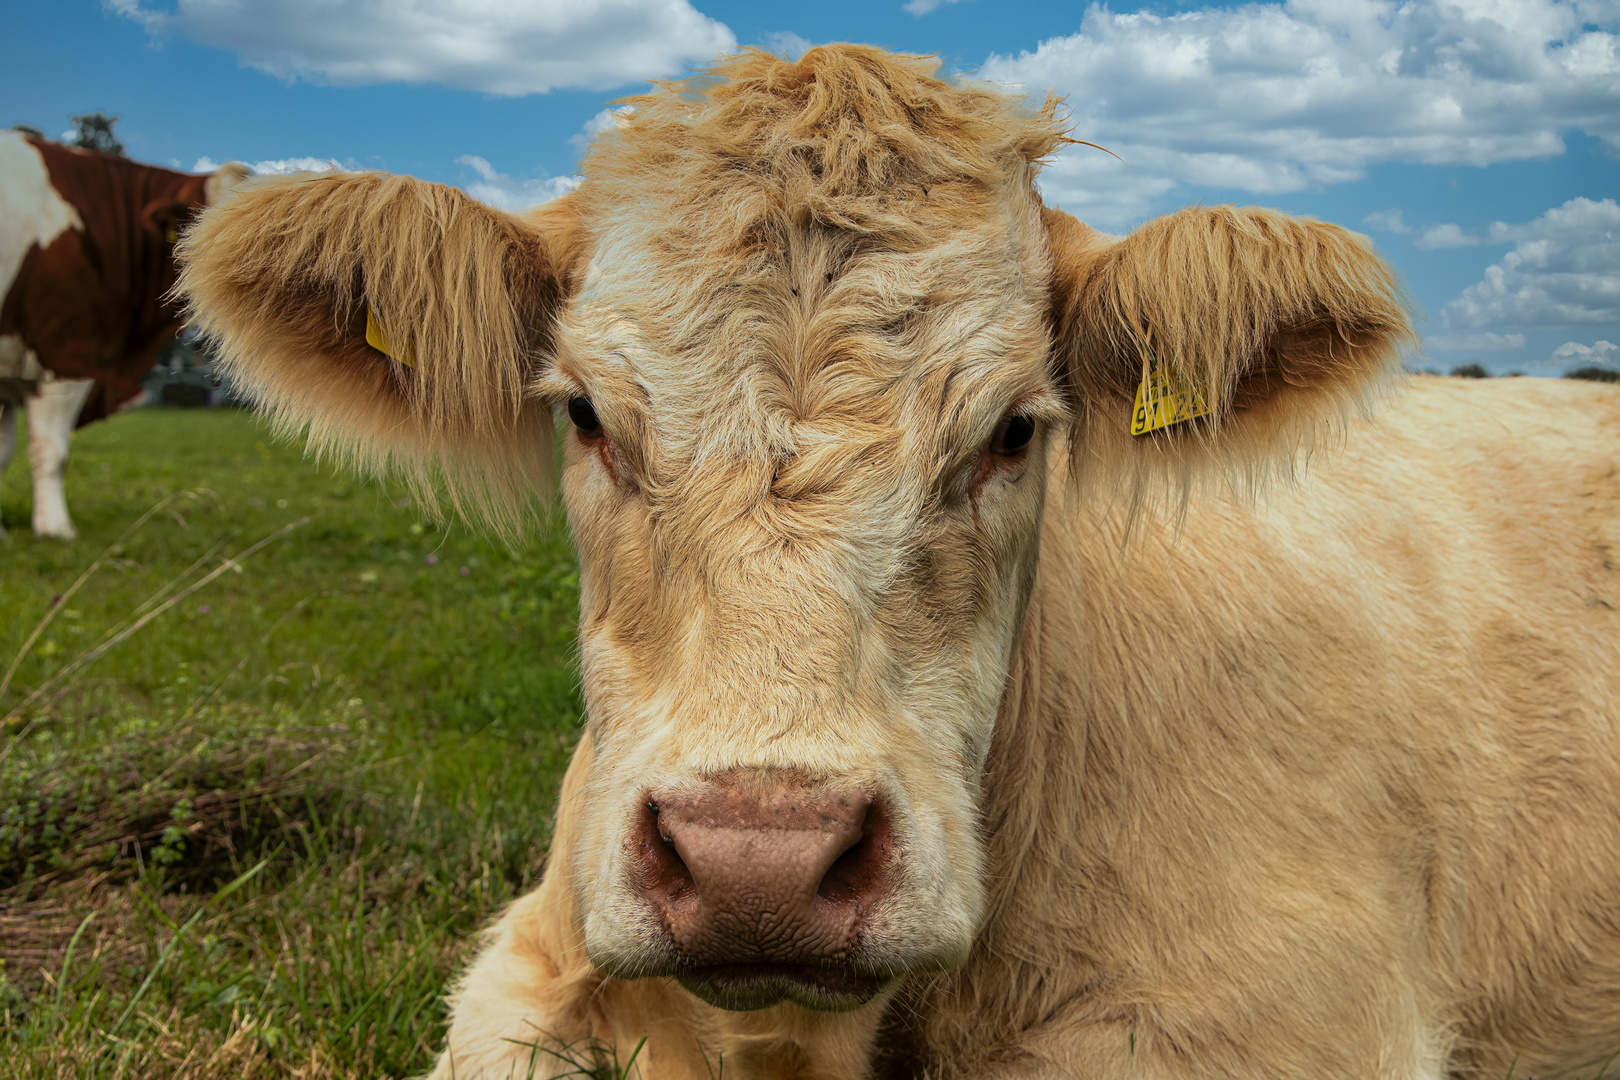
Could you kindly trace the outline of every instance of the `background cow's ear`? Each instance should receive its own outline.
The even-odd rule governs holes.
[[[141,220],[145,229],[164,243],[175,244],[197,208],[189,202],[161,199],[149,203],[142,211]]]
[[[507,533],[549,481],[552,453],[550,405],[526,393],[550,351],[553,323],[563,299],[566,273],[541,227],[477,202],[453,188],[384,173],[304,177],[248,186],[223,205],[206,211],[181,243],[181,284],[194,323],[214,341],[227,375],[287,432],[307,428],[310,448],[374,471],[397,471],[431,506],[442,489],[459,511]]]
[[[1210,472],[1245,489],[1279,469],[1286,471],[1325,434],[1335,433],[1399,374],[1403,349],[1415,343],[1404,291],[1365,238],[1336,226],[1266,210],[1195,207],[1151,221],[1120,240],[1095,232],[1059,210],[1043,210],[1053,257],[1054,361],[1076,409],[1071,472],[1084,483],[1121,489],[1134,499],[1151,493],[1167,479],[1184,495],[1193,481]]]

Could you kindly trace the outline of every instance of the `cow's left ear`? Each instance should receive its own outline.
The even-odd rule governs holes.
[[[530,390],[549,359],[553,328],[568,288],[566,260],[580,249],[566,236],[579,220],[567,205],[528,220],[491,208],[450,187],[380,173],[308,175],[249,184],[224,204],[204,212],[179,245],[182,275],[177,290],[186,300],[192,322],[214,341],[226,374],[287,432],[307,431],[311,450],[331,452],[355,466],[403,475],[423,501],[435,506],[437,489],[472,519],[508,532],[547,485],[553,452],[549,403]]]
[[[149,233],[168,244],[177,244],[181,234],[199,208],[190,202],[161,199],[150,203],[142,210],[142,224]]]
[[[229,198],[239,186],[252,177],[253,173],[249,167],[239,162],[228,162],[213,172],[188,182],[182,189],[183,198],[164,198],[149,203],[142,212],[142,222],[147,230],[167,243],[174,244],[201,208],[198,204],[199,195],[202,206],[216,206]]]
[[[1335,226],[1258,208],[1194,207],[1147,223],[1122,239],[1095,232],[1060,210],[1042,210],[1053,256],[1054,361],[1076,409],[1071,472],[1084,482],[1140,493],[1164,477],[1186,490],[1188,482],[1210,471],[1246,486],[1279,467],[1286,470],[1325,433],[1332,433],[1398,375],[1403,349],[1415,342],[1405,297],[1394,275],[1361,236]]]

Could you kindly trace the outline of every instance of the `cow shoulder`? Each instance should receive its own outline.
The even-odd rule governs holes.
[[[0,296],[5,295],[17,279],[29,250],[34,246],[47,247],[64,232],[70,229],[83,230],[84,224],[77,210],[54,187],[42,155],[33,141],[19,132],[0,132]]]

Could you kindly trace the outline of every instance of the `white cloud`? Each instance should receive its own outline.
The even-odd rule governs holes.
[[[1526,343],[1525,335],[1520,333],[1503,334],[1491,332],[1480,332],[1467,334],[1447,334],[1427,336],[1424,342],[1425,348],[1447,352],[1502,352],[1522,349]]]
[[[622,105],[601,110],[585,123],[580,133],[570,137],[569,142],[578,152],[583,153],[594,136],[628,118],[634,112],[634,105]]]
[[[1414,242],[1414,246],[1426,250],[1472,246],[1481,244],[1481,238],[1467,233],[1456,224],[1449,223],[1424,227],[1418,237]]]
[[[796,60],[813,46],[812,42],[795,33],[784,31],[767,34],[763,42],[769,50],[789,60]]]
[[[1549,359],[1554,362],[1605,363],[1620,360],[1620,346],[1605,340],[1598,340],[1590,346],[1575,342],[1567,342],[1554,350]]]
[[[737,45],[729,27],[698,12],[688,0],[349,0],[180,0],[171,14],[142,7],[142,0],[103,0],[108,9],[142,24],[151,32],[178,32],[195,41],[236,51],[244,64],[287,79],[304,78],[346,85],[385,82],[434,83],[509,96],[567,88],[604,90],[678,73]]]
[[[1118,230],[1145,212],[1147,208],[1176,188],[1176,181],[1135,160],[1128,163],[1092,147],[1076,146],[1059,153],[1040,175],[1039,186],[1049,203],[1055,203],[1094,227]],[[1103,142],[1111,151],[1115,148]]]
[[[580,181],[578,177],[569,176],[540,179],[520,179],[498,172],[487,159],[474,155],[465,155],[457,158],[457,162],[470,168],[479,176],[478,180],[461,186],[467,193],[484,202],[505,210],[523,210],[558,197],[575,189]]]
[[[473,155],[464,155],[456,159],[457,163],[471,169],[477,179],[459,186],[475,198],[505,210],[523,210],[572,191],[580,182],[578,176],[520,179],[500,172],[484,157]],[[292,157],[283,159],[271,159],[248,163],[257,175],[270,175],[299,172],[356,171],[333,160],[311,157]],[[193,172],[212,172],[221,165],[209,156],[198,158],[193,167]],[[612,116],[614,110],[605,110],[600,116]]]
[[[1067,208],[1097,208],[1108,225],[1150,209],[1157,195],[1179,184],[1203,185],[1269,195],[1359,178],[1374,163],[1477,164],[1561,154],[1563,131],[1582,128],[1620,151],[1620,42],[1613,3],[1599,9],[1559,0],[1288,0],[1167,15],[1121,14],[1094,3],[1085,13],[1078,34],[1044,40],[1034,52],[991,56],[977,74],[995,81],[1066,94],[1077,136],[1105,145],[1126,160],[1122,166],[1083,147],[1067,148],[1041,185]]]
[[[1391,233],[1401,235],[1410,235],[1413,231],[1412,227],[1405,223],[1401,209],[1388,209],[1367,214],[1363,219],[1364,224],[1375,231]]]
[[[942,6],[958,2],[960,0],[908,0],[902,5],[904,10],[918,17],[928,14]]]
[[[1486,270],[1481,281],[1467,288],[1441,311],[1445,328],[1469,330],[1491,327],[1553,327],[1620,324],[1620,206],[1612,197],[1599,201],[1577,197],[1520,226],[1497,222],[1488,229],[1489,243],[1514,243],[1514,249]]]
[[[264,175],[297,172],[317,172],[332,171],[341,172],[354,171],[339,165],[335,160],[311,157],[296,157],[281,159],[269,159],[251,163],[247,163],[257,175]],[[212,172],[221,167],[220,163],[206,155],[197,159],[191,171],[196,172]]]
[[[334,160],[306,156],[281,159],[271,159],[250,163],[256,174],[271,174],[295,172],[321,172],[330,171],[341,172],[354,171],[340,165]]]
[[[1620,366],[1620,346],[1605,340],[1598,340],[1589,345],[1573,341],[1567,342],[1557,348],[1545,359],[1534,361],[1525,366],[1526,373],[1535,374],[1565,375],[1569,370],[1592,366]]]

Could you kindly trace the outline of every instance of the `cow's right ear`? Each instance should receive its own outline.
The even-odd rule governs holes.
[[[303,177],[248,186],[225,204],[205,212],[182,240],[180,292],[195,325],[216,344],[224,372],[287,432],[308,430],[309,446],[371,471],[399,473],[426,502],[440,489],[467,516],[508,533],[549,482],[552,456],[550,403],[527,393],[551,350],[553,326],[564,298],[567,267],[558,262],[577,253],[577,217],[568,205],[525,220],[488,207],[452,188],[380,173]]]
[[[204,204],[210,206],[219,205],[232,195],[234,191],[253,177],[254,173],[250,167],[240,162],[228,162],[207,176],[204,185]]]

